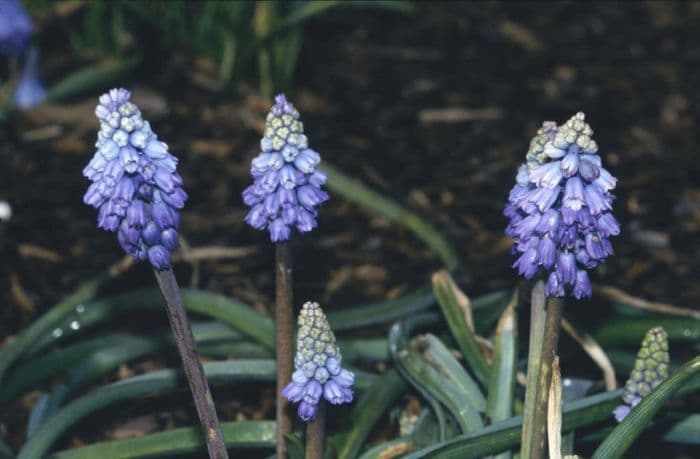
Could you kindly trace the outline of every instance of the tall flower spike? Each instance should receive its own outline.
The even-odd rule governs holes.
[[[0,0],[0,51],[4,54],[13,56],[21,54],[25,50],[30,39],[34,31],[34,25],[29,15],[18,0]]]
[[[117,233],[119,242],[124,250],[138,260],[148,260],[155,269],[162,270],[169,269],[171,262],[170,252],[178,246],[179,210],[183,208],[187,195],[182,187],[183,180],[176,170],[178,159],[168,152],[168,146],[159,140],[147,121],[143,119],[137,106],[130,102],[130,92],[125,89],[113,89],[100,97],[95,112],[101,124],[96,145],[97,151],[82,173],[93,182],[84,196],[84,202],[98,209],[98,227]]]
[[[268,229],[272,242],[291,240],[293,227],[301,233],[308,232],[316,227],[317,207],[329,198],[328,194],[321,189],[327,178],[324,173],[316,169],[321,155],[308,147],[307,137],[303,134],[303,126],[299,118],[299,113],[283,94],[275,96],[275,103],[267,117],[265,134],[261,141],[262,152],[253,159],[250,171],[255,182],[243,191],[242,195],[244,203],[251,208],[245,219],[248,224],[258,230]]]
[[[314,419],[322,396],[332,404],[350,403],[353,399],[353,392],[351,388],[354,382],[354,374],[341,367],[341,355],[334,335],[324,313],[317,302],[307,302],[303,306],[298,319],[297,353],[294,360],[295,370],[292,376],[292,380],[283,391],[283,395],[292,403],[300,402],[298,409],[298,415],[303,421],[307,422]]]
[[[643,340],[635,361],[634,367],[625,385],[622,397],[624,403],[615,408],[613,413],[617,422],[621,422],[641,400],[668,377],[669,359],[668,335],[662,327],[655,327],[648,331]]]
[[[526,161],[518,170],[516,184],[511,190],[503,213],[510,220],[505,232],[514,239],[513,251],[519,256],[513,265],[524,278],[531,279],[541,269],[547,277],[546,295],[561,297],[567,292],[578,299],[591,296],[592,291],[588,271],[614,253],[608,237],[620,234],[620,226],[612,213],[613,195],[609,192],[615,188],[616,180],[602,165],[597,144],[592,138],[593,131],[585,121],[584,113],[579,112],[560,127],[551,121],[545,122],[531,142]]]

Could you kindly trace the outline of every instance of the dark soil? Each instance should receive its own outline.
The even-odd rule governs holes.
[[[543,120],[564,121],[578,111],[585,112],[608,168],[619,179],[615,212],[623,226],[623,235],[612,240],[617,254],[594,273],[594,282],[617,286],[636,296],[697,309],[700,298],[700,175],[698,119],[700,76],[700,3],[431,3],[419,4],[415,16],[340,11],[307,26],[292,99],[299,107],[311,145],[328,161],[426,218],[457,247],[461,265],[456,279],[471,296],[515,285],[502,208],[531,138]],[[9,222],[0,224],[0,280],[4,299],[0,314],[0,342],[26,325],[82,282],[107,269],[124,256],[114,237],[95,228],[95,211],[81,203],[87,183],[80,172],[92,155],[97,122],[92,113],[98,93],[68,105],[46,106],[9,120],[0,133],[0,198],[11,203],[14,214]],[[181,282],[242,299],[260,310],[268,310],[274,298],[273,251],[265,236],[246,227],[240,193],[249,182],[248,164],[258,150],[259,126],[270,103],[255,93],[252,82],[239,81],[233,89],[217,94],[195,83],[200,68],[187,55],[158,55],[122,84],[135,89],[134,101],[140,105],[155,130],[177,156],[190,199],[184,212],[182,233],[189,246],[224,246],[252,248],[246,257],[175,265]],[[296,238],[295,303],[313,299],[333,308],[394,296],[424,283],[440,263],[413,235],[337,196],[321,212],[320,225],[313,235]],[[152,285],[153,277],[144,266],[134,266],[113,289]],[[46,57],[46,66],[60,69],[60,57]],[[597,298],[580,306],[595,311]]]

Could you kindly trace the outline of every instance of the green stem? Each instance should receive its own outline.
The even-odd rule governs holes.
[[[270,46],[264,45],[258,48],[258,65],[260,88],[260,92],[263,97],[267,99],[271,99],[273,94],[273,81]],[[268,1],[261,1],[256,3],[253,24],[255,35],[258,39],[267,35],[271,28],[273,9],[274,5]]]
[[[542,346],[542,351],[539,363],[540,368],[538,398],[534,413],[532,447],[530,459],[541,459],[545,457],[547,437],[546,433],[549,390],[552,378],[552,363],[556,355],[561,325],[563,305],[563,299],[551,296],[547,301],[546,310],[546,318]]]
[[[527,376],[524,408],[520,457],[525,458],[530,458],[533,448],[536,406],[541,388],[539,384],[541,368],[539,364],[542,358],[542,345],[546,318],[545,307],[544,282],[538,281],[532,290],[531,311]]]
[[[165,301],[169,320],[182,361],[185,373],[194,401],[196,409],[206,440],[207,448],[211,459],[228,459],[228,455],[213,401],[187,316],[181,297],[178,285],[172,269],[162,270],[153,270]]]

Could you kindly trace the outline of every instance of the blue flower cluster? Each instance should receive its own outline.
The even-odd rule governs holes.
[[[0,51],[4,54],[12,56],[22,54],[26,48],[31,37],[34,31],[34,26],[30,17],[18,0],[0,0]]]
[[[262,152],[253,159],[250,171],[255,183],[245,189],[242,194],[244,203],[251,208],[245,219],[248,224],[258,230],[268,229],[272,242],[291,240],[292,229],[296,228],[300,233],[308,232],[317,226],[317,207],[329,198],[328,194],[320,188],[327,180],[327,176],[316,168],[320,160],[320,155],[309,147],[298,112],[283,94],[275,96],[275,103],[266,119],[266,131],[261,141]]]
[[[18,57],[24,61],[18,83],[12,98],[17,107],[24,110],[34,107],[43,102],[46,97],[46,91],[39,78],[39,55],[37,47],[30,47],[30,41],[34,31],[34,25],[28,13],[17,0],[0,0],[0,52],[14,58]]]
[[[36,106],[43,102],[46,97],[46,91],[39,78],[39,53],[37,47],[32,47],[26,52],[24,67],[14,94],[13,99],[16,105],[21,109],[25,110]]]
[[[350,403],[353,399],[353,392],[351,388],[354,382],[354,374],[341,367],[341,355],[334,335],[324,313],[318,303],[308,302],[303,305],[298,321],[297,351],[295,357],[295,370],[292,376],[292,381],[284,388],[283,395],[292,403],[300,402],[298,409],[298,415],[302,420],[307,422],[314,419],[322,396],[329,402],[333,404]]]
[[[637,404],[668,377],[669,364],[670,360],[669,354],[668,335],[662,327],[655,327],[648,331],[643,340],[635,361],[634,367],[625,385],[622,397],[624,403],[616,407],[613,412],[615,418],[619,423],[626,417]]]
[[[575,298],[590,297],[592,292],[588,271],[614,253],[608,237],[620,234],[620,226],[611,211],[614,198],[610,191],[615,188],[616,180],[602,165],[601,157],[597,155],[598,146],[592,138],[593,131],[585,121],[585,115],[579,112],[560,127],[553,122],[545,122],[532,141],[524,164],[517,170],[516,185],[512,188],[504,213],[510,220],[505,233],[514,238],[514,252],[520,255],[513,265],[524,278],[531,279],[541,267],[547,275],[546,296],[565,296],[565,286]]]
[[[123,249],[137,260],[148,260],[155,269],[164,270],[171,266],[170,252],[178,246],[179,209],[183,209],[187,196],[182,187],[183,180],[176,170],[178,159],[168,152],[168,146],[159,140],[147,121],[143,119],[137,106],[130,102],[130,92],[124,89],[113,89],[101,96],[95,111],[101,125],[96,145],[97,151],[82,173],[93,182],[84,196],[85,203],[99,209],[97,226],[111,232],[118,232],[118,239]]]

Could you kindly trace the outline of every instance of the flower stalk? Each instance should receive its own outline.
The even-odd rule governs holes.
[[[183,188],[183,180],[177,171],[178,158],[169,153],[167,144],[159,140],[137,106],[130,101],[131,93],[124,88],[115,88],[101,96],[95,112],[100,122],[95,154],[82,173],[92,182],[83,198],[85,203],[98,209],[98,227],[116,234],[121,247],[136,260],[148,261],[152,266],[166,305],[166,309],[203,430],[210,457],[214,459],[227,459],[228,456],[213,402],[171,264],[171,253],[179,244],[180,212],[188,197]]]
[[[609,238],[620,234],[620,225],[613,215],[612,206],[615,196],[610,192],[616,187],[616,179],[604,168],[591,127],[586,123],[584,114],[580,111],[560,126],[550,121],[545,122],[532,140],[525,161],[518,170],[515,186],[511,189],[504,214],[510,221],[505,233],[514,239],[513,252],[519,255],[513,266],[525,279],[532,279],[539,273],[546,278],[546,286],[543,293],[541,281],[533,288],[533,320],[531,328],[527,387],[521,450],[521,456],[530,459],[542,459],[545,453],[547,400],[552,374],[552,361],[555,357],[562,321],[563,297],[568,296],[579,299],[592,297],[592,288],[588,272],[614,253]],[[543,312],[544,296],[549,297]]]
[[[544,301],[544,286],[542,282],[538,282],[533,289],[532,299],[533,309],[530,337],[531,346],[528,358],[528,369],[526,395],[523,415],[524,419],[521,446],[521,457],[527,457],[531,459],[541,459],[545,457],[547,437],[546,432],[547,422],[548,395],[552,377],[552,362],[556,354],[561,326],[563,306],[563,300],[558,297],[551,297]]]
[[[195,406],[203,431],[210,459],[228,459],[228,455],[213,401],[205,374],[200,359],[175,276],[171,268],[164,270],[153,269],[159,287],[166,304],[166,310],[181,359],[186,377],[194,400]]]
[[[251,162],[250,174],[255,181],[242,192],[243,202],[251,208],[244,220],[256,230],[268,230],[271,242],[276,245],[275,275],[276,279],[276,305],[275,309],[277,374],[277,457],[286,457],[285,435],[291,432],[291,419],[287,412],[287,401],[283,396],[283,392],[292,377],[292,258],[291,240],[293,232],[304,233],[312,231],[317,225],[318,207],[330,197],[322,188],[327,179],[326,175],[315,167],[320,163],[320,155],[309,147],[299,112],[284,94],[278,94],[266,120],[266,130],[260,144],[261,152]]]
[[[286,444],[284,440],[285,435],[291,432],[291,418],[288,412],[288,402],[282,393],[292,375],[292,326],[293,322],[292,315],[293,294],[292,289],[292,252],[291,241],[276,243],[276,306],[275,310],[276,344],[277,377],[276,406],[277,432],[277,457],[286,457]]]
[[[535,409],[532,449],[530,458],[535,459],[545,458],[545,453],[547,416],[548,400],[549,393],[547,389],[551,386],[552,376],[552,363],[556,356],[561,326],[564,300],[559,297],[551,297],[547,299],[546,308],[546,315],[542,347],[540,366],[539,385],[540,389],[537,402]]]
[[[324,450],[325,423],[326,413],[326,405],[322,400],[319,404],[315,419],[309,422],[307,426],[306,437],[306,444],[305,459],[322,459]]]

